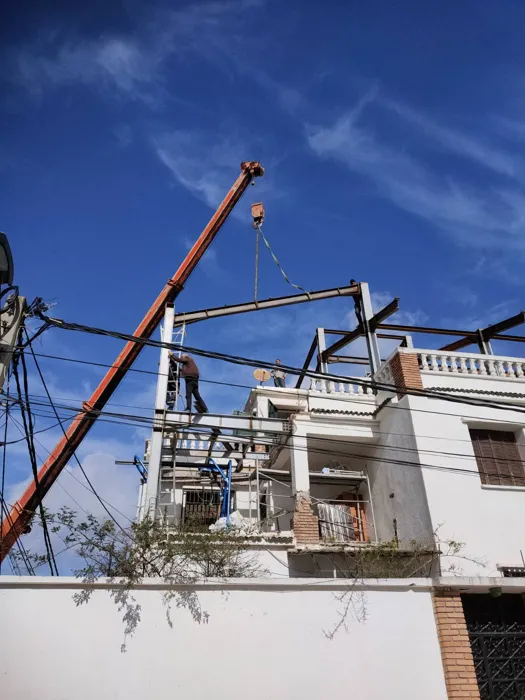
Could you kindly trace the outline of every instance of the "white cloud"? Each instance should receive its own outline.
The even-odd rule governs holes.
[[[424,135],[438,144],[444,149],[470,159],[487,168],[511,177],[522,176],[524,172],[523,163],[510,154],[492,147],[479,139],[475,139],[468,135],[456,130],[442,126],[419,112],[398,101],[382,99],[380,103],[403,120],[420,130]]]
[[[249,35],[245,26],[248,20],[254,21],[253,10],[265,4],[265,0],[226,0],[214,2],[192,3],[181,9],[156,11],[150,11],[147,23],[141,15],[136,18],[138,29],[133,35],[103,35],[96,39],[84,40],[72,36],[65,40],[57,30],[41,34],[39,39],[11,53],[7,76],[9,80],[22,86],[33,95],[42,96],[46,90],[80,84],[103,90],[110,96],[123,96],[146,103],[149,107],[158,108],[166,101],[178,101],[178,97],[164,87],[164,74],[168,60],[175,58],[182,61],[187,53],[194,54],[219,66],[225,61],[229,67],[235,64],[235,57],[249,47]]]
[[[153,87],[157,90],[160,86],[157,70],[158,59],[155,53],[144,48],[137,41],[127,38],[108,37],[92,41],[70,42],[59,44],[54,40],[23,49],[13,58],[14,68],[12,80],[25,87],[32,95],[41,96],[46,89],[81,84],[92,86],[98,89],[109,90],[112,95],[115,88],[118,93],[153,104],[154,100]]]
[[[423,325],[428,319],[428,315],[420,309],[412,310],[406,310],[402,309],[390,317],[389,316],[388,322],[390,322],[407,325]],[[392,301],[395,297],[389,292],[380,292],[372,292],[371,296],[374,313],[376,313]]]
[[[525,251],[525,199],[517,189],[488,187],[484,189],[459,183],[450,177],[433,171],[407,152],[379,141],[373,132],[360,124],[364,105],[371,99],[367,97],[348,113],[329,126],[306,126],[307,144],[316,155],[341,161],[352,171],[368,179],[376,185],[379,194],[400,208],[424,219],[451,235],[460,243],[474,247],[505,247]]]
[[[211,208],[216,209],[230,189],[235,179],[240,172],[240,163],[247,159],[247,153],[257,160],[253,145],[248,146],[244,139],[230,135],[214,135],[193,131],[180,130],[159,135],[152,140],[153,147],[160,160],[171,172],[176,182]],[[236,205],[231,215],[245,223],[251,222],[250,209],[250,202],[246,199]],[[270,184],[264,179],[257,178],[257,197],[271,193],[276,196]],[[209,258],[210,266],[214,260]],[[237,171],[234,164],[238,164]],[[261,149],[256,147],[255,152]]]
[[[480,328],[484,328],[492,324],[500,321],[516,313],[515,300],[505,300],[494,305],[483,308],[475,313],[466,314],[454,317],[444,318],[442,322],[445,327],[449,327],[470,330],[475,330]]]
[[[176,131],[169,134],[164,134],[154,139],[153,144],[159,158],[172,173],[177,182],[214,209],[221,202],[232,183],[232,163],[241,162],[246,151],[242,145],[225,138],[217,143],[212,143],[201,134],[197,132],[187,131]]]

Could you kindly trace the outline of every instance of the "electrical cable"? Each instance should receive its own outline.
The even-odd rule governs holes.
[[[106,368],[116,368],[116,365],[91,361],[58,356],[41,353],[35,353],[35,356],[49,359],[60,360],[74,363]],[[200,382],[217,385],[221,385],[231,387],[236,387],[246,389],[254,389],[253,385],[240,384],[229,382],[223,382],[216,380],[202,379],[201,377]],[[130,367],[127,371],[149,375],[157,377],[162,376],[169,376],[169,374],[158,372],[151,370],[147,370]],[[108,402],[108,405],[120,405],[110,402]],[[151,410],[149,406],[147,410]]]
[[[5,416],[4,436],[3,443],[2,466],[0,489],[0,497],[3,505],[4,500],[6,465],[6,452],[8,425],[8,417],[9,405],[6,403]],[[6,385],[6,396],[9,400],[10,392],[10,384],[11,372],[10,367],[8,369]],[[2,562],[0,559],[0,574],[1,576]]]
[[[448,457],[456,457],[464,459],[476,459],[471,455],[467,455],[455,452],[449,452],[442,450],[433,450],[413,448],[393,445],[387,445],[382,449],[387,450],[397,450],[401,452],[412,452],[416,454],[425,453]],[[315,440],[322,442],[342,443],[337,438],[319,437]],[[354,456],[361,459],[366,458],[366,455],[354,455],[348,452],[333,452],[334,455],[341,456]],[[187,428],[191,433],[191,427],[185,422],[173,423],[174,427]],[[346,444],[361,447],[364,443],[352,441],[344,441]],[[147,420],[147,426],[153,426],[153,421],[142,417],[138,417],[142,423]],[[266,442],[257,438],[257,442],[275,447],[276,442]],[[204,428],[212,430],[213,426],[200,423],[198,428]],[[246,429],[246,432],[256,435],[259,431]],[[115,415],[122,415],[128,419],[133,417],[128,414],[112,414]],[[318,454],[329,454],[326,450],[318,450]],[[283,433],[279,431],[274,431],[275,436],[282,436]],[[117,421],[107,421],[105,422],[114,422],[119,424],[128,425]],[[72,407],[67,410],[76,411],[76,407]],[[270,433],[273,431],[266,429],[264,433]],[[412,463],[414,467],[421,463]],[[450,469],[454,471],[458,471],[455,467]],[[400,433],[398,435],[405,436],[409,435]],[[469,473],[477,474],[476,470]],[[431,467],[435,465],[427,465]]]
[[[187,353],[240,365],[273,369],[278,367],[274,363],[221,353],[209,351],[197,348],[143,338],[132,335],[64,321],[59,319],[55,319],[41,315],[42,319],[46,320],[56,327],[71,330],[116,338],[148,346],[180,350]],[[519,413],[525,413],[524,409],[519,405],[508,402],[498,402],[472,398],[452,396],[445,393],[405,387],[402,394],[438,399],[449,402],[482,407],[498,408]],[[339,383],[349,383],[364,387],[370,390],[382,390],[392,392],[397,392],[399,388],[392,384],[357,378],[349,378],[341,375],[323,374],[286,365],[278,365],[279,369],[291,374],[307,376],[317,379],[332,381]]]
[[[40,493],[40,484],[38,478],[38,471],[36,454],[34,446],[34,441],[33,424],[31,412],[31,408],[28,397],[29,392],[27,368],[24,353],[21,353],[19,358],[21,362],[24,392],[27,402],[26,413],[28,421],[29,431],[29,437],[28,446],[30,446],[30,458],[33,470],[33,474],[40,502],[39,509],[46,546],[46,550],[50,559],[50,566],[52,575],[51,561],[55,570],[55,575],[59,576],[59,573],[55,558],[45,514],[45,510],[42,503],[42,497]],[[16,375],[17,387],[20,396],[18,377]]]
[[[45,392],[56,417],[60,424],[61,429],[66,440],[68,440],[68,436],[52,400],[46,383],[31,344],[28,338],[28,346],[32,354],[34,362]],[[73,451],[72,454],[86,481],[94,494],[110,518],[112,519],[122,532],[125,532],[124,528],[119,523],[107,507],[94,488],[75,451]]]
[[[62,472],[69,476],[90,493],[93,494],[92,489],[75,476],[72,471],[66,469]],[[107,506],[111,508],[129,522],[132,523],[132,520],[127,516],[116,508],[113,504],[99,496],[98,496]],[[21,426],[11,414],[10,419],[14,422],[15,426],[21,433]],[[51,453],[42,443],[35,439],[42,449],[44,449],[49,456]],[[39,453],[36,453],[38,458],[41,462],[45,461]],[[64,491],[66,489],[61,485],[59,484]],[[70,494],[66,491],[67,494],[72,498]],[[81,506],[82,511],[86,512]]]
[[[32,423],[29,405],[22,407],[21,403],[21,414],[24,431],[37,494],[39,495],[39,502],[38,504],[42,526],[45,546],[49,565],[52,576],[59,575],[47,526],[45,511],[42,502],[42,497],[40,491],[40,485],[33,440],[31,423]],[[12,367],[18,394],[22,399],[22,392],[18,370],[18,361],[22,360],[22,365],[24,388],[27,393],[27,370],[22,352],[13,357]]]
[[[52,359],[110,368],[115,366],[106,364],[49,355],[38,353],[34,353],[39,357],[43,357]],[[445,413],[441,412],[415,408],[410,408],[402,407],[396,404],[392,404],[388,407],[393,410],[406,410],[431,414],[464,417],[462,414]],[[211,380],[201,379],[200,382],[223,385],[235,388],[254,389],[253,385],[246,385],[229,382],[222,382]],[[119,404],[108,401],[107,405],[112,405],[121,407],[136,408],[150,411],[152,407],[135,406],[128,404]],[[166,376],[150,370],[145,370],[130,368],[127,371],[137,372],[157,376]],[[330,396],[330,401],[343,401],[347,404],[348,398],[336,395],[332,393]],[[449,438],[441,435],[440,440],[445,440],[461,442],[469,442],[471,441],[458,438]],[[68,400],[57,397],[53,397],[54,402]],[[437,439],[436,436],[420,436],[432,439]],[[32,397],[42,398],[39,395],[31,394]],[[79,407],[69,409],[77,411],[81,410]],[[401,433],[387,433],[394,434],[402,435]],[[347,382],[351,379],[347,377]],[[521,422],[515,423],[521,425]],[[377,433],[380,434],[388,434],[386,433]],[[45,430],[51,429],[47,427]]]
[[[19,555],[26,568],[28,575],[34,575],[34,569],[30,560],[29,555],[23,544],[20,540],[21,539],[17,537],[16,544],[19,551]],[[7,503],[3,497],[1,500],[1,509],[5,514],[6,519],[8,520],[11,525],[13,524],[10,515],[9,509]]]

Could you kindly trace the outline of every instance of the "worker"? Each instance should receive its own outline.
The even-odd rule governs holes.
[[[169,355],[171,363],[180,363],[182,366],[180,374],[185,379],[186,391],[186,406],[185,410],[191,413],[192,405],[192,395],[195,400],[195,406],[198,413],[208,413],[208,409],[199,392],[199,371],[196,362],[189,356],[185,354],[178,358],[170,352]]]
[[[273,378],[275,387],[285,388],[285,383],[286,373],[282,370],[278,368],[281,363],[280,359],[276,359],[275,364],[277,368],[275,368],[271,371],[271,375]]]

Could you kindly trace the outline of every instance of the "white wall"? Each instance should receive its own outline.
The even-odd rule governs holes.
[[[440,471],[425,467],[421,470],[424,480],[433,528],[437,530],[441,540],[453,539],[465,543],[462,556],[486,560],[486,568],[464,558],[443,560],[443,572],[453,562],[467,575],[497,575],[497,565],[512,566],[523,566],[520,550],[525,554],[525,488],[486,486],[481,483],[469,433],[469,426],[516,430],[520,434],[525,424],[525,414],[491,408],[482,408],[410,396],[409,401],[420,459],[423,464],[457,471]],[[472,474],[463,474],[460,470],[469,470]]]
[[[347,700],[354,697],[364,700],[399,698],[406,700],[447,700],[430,594],[427,590],[402,590],[366,590],[366,623],[349,619],[349,632],[341,630],[331,642],[323,633],[337,622],[340,605],[333,594],[346,590],[333,582],[309,580],[302,588],[274,583],[243,584],[244,589],[226,591],[205,589],[199,592],[201,604],[211,614],[207,624],[197,624],[186,609],[173,609],[173,629],[167,625],[160,591],[146,588],[135,592],[142,609],[142,619],[125,655],[119,651],[124,634],[120,615],[105,591],[96,591],[88,605],[76,608],[66,580],[48,582],[43,589],[30,587],[36,580],[21,579],[9,586],[5,578],[0,581],[0,674],[3,699],[16,700],[163,700],[167,698],[230,700],[267,700],[273,698]]]
[[[406,542],[414,539],[421,543],[432,542],[432,528],[421,470],[410,466],[404,466],[398,462],[417,462],[416,442],[411,414],[405,397],[399,402],[384,408],[380,413],[380,444],[371,450],[370,455],[373,459],[364,459],[363,464],[367,467],[378,537],[381,541],[389,541],[395,536],[393,520],[397,520],[397,533],[400,540]]]

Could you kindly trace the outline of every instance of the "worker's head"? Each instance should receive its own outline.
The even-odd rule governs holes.
[[[280,359],[276,359],[275,363],[276,365],[280,365],[281,363]]]

